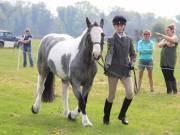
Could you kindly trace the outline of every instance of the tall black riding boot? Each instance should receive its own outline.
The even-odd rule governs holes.
[[[167,94],[171,94],[172,93],[171,82],[172,81],[169,81],[165,80],[167,90]]]
[[[176,81],[171,81],[171,85],[173,92],[173,94],[177,94],[177,86]]]
[[[109,122],[110,112],[112,107],[112,103],[108,102],[108,100],[106,99],[104,107],[104,112],[103,123],[107,125],[109,124]]]
[[[122,124],[128,125],[128,122],[125,117],[126,117],[126,113],[130,104],[132,100],[133,99],[129,99],[125,98],[120,112],[118,118],[118,119],[122,121]]]

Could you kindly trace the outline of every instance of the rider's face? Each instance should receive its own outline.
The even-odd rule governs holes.
[[[114,27],[117,32],[123,32],[125,27],[125,25],[120,23],[116,24],[115,23]]]

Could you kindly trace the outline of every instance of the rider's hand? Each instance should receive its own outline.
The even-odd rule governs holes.
[[[105,74],[107,71],[108,73],[108,71],[110,67],[110,65],[109,64],[105,64],[104,67]]]
[[[128,65],[129,70],[134,70],[134,65],[130,62]]]

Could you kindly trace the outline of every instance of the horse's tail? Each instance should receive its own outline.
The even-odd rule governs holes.
[[[45,102],[52,102],[54,100],[55,96],[54,87],[55,77],[53,73],[54,72],[49,71],[49,73],[47,75],[44,85],[44,91],[42,97],[42,101]]]

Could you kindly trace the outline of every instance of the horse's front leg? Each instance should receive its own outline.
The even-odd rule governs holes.
[[[70,119],[75,120],[79,115],[81,111],[80,106],[76,107],[73,111],[72,110],[69,116]],[[88,89],[87,87],[83,87],[82,94],[83,99],[84,99],[85,104],[85,108],[86,110],[86,106],[88,95],[90,88]]]
[[[82,95],[79,99],[79,107],[82,113],[82,122],[83,126],[86,126],[84,127],[88,126],[92,126],[93,125],[90,121],[87,115],[86,110],[86,101],[85,101],[87,98],[87,94],[84,98]]]
[[[75,117],[78,117],[81,111],[79,104],[78,105],[72,112],[71,110],[71,115],[68,115],[72,117],[68,117],[73,120],[77,118]],[[85,103],[85,108],[86,110],[86,105],[89,91],[91,89],[86,88],[88,87],[83,87],[82,94],[83,99]]]
[[[91,88],[92,84],[88,84],[90,83],[86,84],[87,85],[83,86],[82,95],[85,102],[85,110],[86,108],[87,100],[88,98],[89,92]],[[81,116],[85,118],[83,119],[82,120],[82,124],[83,122],[86,126],[86,123],[89,123],[92,127],[92,124],[87,116],[87,115],[84,117],[85,116]]]
[[[86,105],[85,100],[82,95],[80,91],[80,83],[74,82],[72,83],[73,91],[78,101],[79,110],[77,107],[76,110],[78,114],[81,110],[82,114],[82,122],[83,126],[92,126],[92,124],[89,120],[87,116],[86,112],[85,108],[86,110]],[[73,119],[73,115],[71,115],[71,111],[68,117],[71,119]]]

